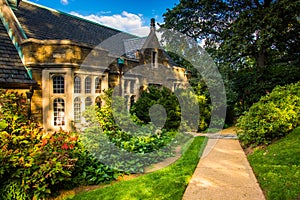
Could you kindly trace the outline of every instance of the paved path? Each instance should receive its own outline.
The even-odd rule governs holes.
[[[183,200],[264,200],[265,198],[259,186],[247,159],[242,149],[238,140],[234,139],[234,135],[230,134],[225,131],[219,135],[225,134],[227,136],[224,137],[216,135],[213,137],[209,137],[208,143],[198,164],[183,197]]]

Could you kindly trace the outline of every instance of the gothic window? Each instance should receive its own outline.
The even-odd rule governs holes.
[[[133,94],[134,93],[135,85],[135,81],[131,81],[130,84],[130,93]]]
[[[65,101],[61,98],[56,98],[53,103],[54,115],[54,126],[64,126],[65,124]]]
[[[74,100],[74,122],[78,123],[81,122],[81,99],[78,97],[77,96]]]
[[[132,107],[135,102],[135,95],[132,95],[130,98],[130,109]]]
[[[86,97],[85,102],[85,107],[91,106],[92,105],[92,101],[91,97]]]
[[[77,76],[74,78],[74,93],[81,93],[81,78]]]
[[[85,80],[85,93],[91,93],[91,78],[90,77],[86,77]]]
[[[152,67],[153,67],[157,68],[158,66],[158,58],[157,54],[159,54],[155,51],[152,51]]]
[[[65,88],[64,77],[62,76],[54,76],[53,79],[53,93],[58,94],[60,94],[64,93]]]
[[[98,76],[95,80],[95,93],[101,93],[101,80]]]
[[[102,108],[101,107],[102,102],[100,97],[98,96],[97,98],[96,96],[95,103],[96,104],[98,108]]]

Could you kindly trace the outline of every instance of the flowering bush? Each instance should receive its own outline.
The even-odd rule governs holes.
[[[91,157],[82,145],[79,139],[79,135],[75,133],[66,132],[62,130],[54,133],[46,133],[35,123],[27,119],[26,112],[26,106],[23,96],[16,93],[9,93],[0,89],[0,181],[0,199],[45,199],[46,197],[55,195],[60,190],[68,186],[73,187],[79,185],[95,184],[116,178],[116,171],[109,169]]]

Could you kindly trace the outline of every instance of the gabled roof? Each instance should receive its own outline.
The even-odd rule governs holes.
[[[124,44],[126,55],[129,58],[135,58],[135,53],[137,50],[141,50],[146,40],[146,37],[142,38],[137,38],[124,40]]]
[[[78,17],[65,13],[61,12],[48,8],[26,1],[21,1],[19,6],[17,10],[13,10],[22,27],[27,37],[42,40],[70,40],[73,42],[84,44],[89,46],[94,47],[98,45],[105,40],[119,33],[120,44],[122,44],[122,39],[137,38],[137,36],[122,32],[118,30],[101,25]],[[124,44],[122,46],[116,48],[124,48]]]
[[[36,82],[30,78],[24,66],[14,45],[13,45],[11,40],[2,22],[0,20],[0,76],[0,88],[16,88],[14,89],[28,88],[32,85],[36,84]]]

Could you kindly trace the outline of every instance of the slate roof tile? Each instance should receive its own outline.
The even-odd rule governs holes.
[[[31,80],[21,60],[15,47],[12,43],[12,42],[7,33],[7,31],[1,21],[0,22],[0,76],[0,87],[20,88],[25,86],[23,85],[25,84],[32,85],[37,83],[33,80]]]
[[[70,40],[74,42],[81,43],[94,47],[98,45],[105,40],[117,34],[121,34],[123,36],[115,38],[120,40],[112,45],[119,45],[112,48],[119,49],[124,47],[122,39],[136,38],[137,36],[122,32],[118,30],[101,25],[66,13],[56,11],[28,2],[22,1],[20,4],[18,9],[14,11],[15,14],[26,34],[28,38],[33,38],[43,40]]]

